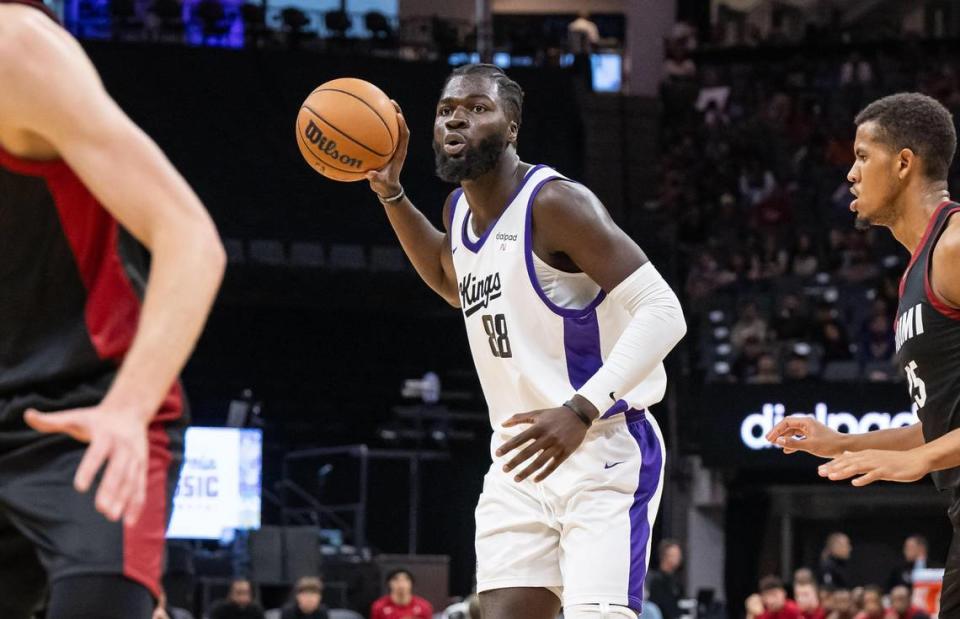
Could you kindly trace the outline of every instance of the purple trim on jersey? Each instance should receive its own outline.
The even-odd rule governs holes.
[[[603,364],[601,352],[599,326],[596,312],[592,311],[585,316],[573,318],[567,316],[563,320],[563,331],[565,355],[569,381],[574,389],[578,389],[590,379]]]
[[[449,238],[452,250],[454,245],[453,224],[455,217],[455,210],[458,203],[463,192],[463,188],[457,188],[452,195],[449,212],[449,219],[447,227],[449,232]]]
[[[628,403],[624,399],[619,399],[609,408],[601,414],[600,419],[605,419],[620,413],[626,413],[633,412]]]
[[[494,228],[495,228],[499,220],[508,209],[517,196],[522,190],[528,181],[537,171],[545,166],[541,164],[533,167],[527,172],[508,200],[500,214],[487,228],[479,239],[475,242],[470,239],[468,232],[468,227],[472,212],[469,211],[464,217],[462,227],[462,241],[465,247],[476,254],[482,247]]]
[[[649,504],[659,487],[663,460],[662,449],[657,435],[651,424],[644,419],[631,423],[628,418],[627,428],[637,443],[640,450],[642,459],[637,489],[634,495],[634,502],[629,511],[631,527],[630,539],[631,559],[629,575],[628,594],[629,606],[639,612],[641,608],[643,597],[643,585],[647,569],[647,552],[651,531],[648,518]]]
[[[525,230],[524,237],[526,266],[531,285],[545,305],[556,314],[566,318],[582,318],[593,312],[606,296],[605,292],[601,290],[591,303],[581,309],[563,308],[553,303],[544,293],[537,277],[533,259],[532,207],[536,196],[546,183],[556,180],[567,180],[560,176],[554,176],[543,180],[534,187],[529,198],[527,206]]]

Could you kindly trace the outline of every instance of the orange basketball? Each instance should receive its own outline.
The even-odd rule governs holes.
[[[398,141],[399,131],[396,110],[385,93],[369,82],[353,78],[342,78],[326,82],[310,93],[300,108],[296,122],[297,142],[304,159],[317,171],[330,179],[348,182],[362,180],[367,171],[381,168],[392,158]]]

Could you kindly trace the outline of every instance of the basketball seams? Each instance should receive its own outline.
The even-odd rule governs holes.
[[[329,126],[355,144],[375,155],[379,157],[390,157],[392,153],[381,153],[373,149],[359,141],[329,121],[306,104],[304,104],[300,109],[305,109]],[[390,135],[389,130],[387,130],[388,135]]]
[[[317,89],[311,95],[317,92],[336,92],[347,95],[356,99],[371,110],[378,118],[384,126],[391,139],[392,148],[395,148],[399,135],[395,138],[388,124],[378,111],[365,100],[355,94],[348,91],[335,88],[325,88],[322,86]]]
[[[300,128],[298,125],[297,136],[298,140],[301,144],[319,164],[341,172],[357,175],[357,178],[352,180],[361,180],[365,177],[365,172],[360,172],[356,170],[348,170],[328,163],[317,156],[303,138],[301,134]]]

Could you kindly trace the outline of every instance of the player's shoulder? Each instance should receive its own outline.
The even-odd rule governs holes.
[[[599,198],[587,187],[583,184],[561,176],[557,176],[541,186],[534,199],[534,208],[533,215],[537,220],[550,219],[551,221],[587,224],[607,217],[607,212]]]
[[[0,3],[0,77],[5,85],[16,85],[30,79],[42,79],[46,69],[50,69],[52,64],[63,58],[69,35],[40,10],[21,4]]]
[[[29,59],[31,53],[42,52],[49,44],[49,34],[52,24],[50,18],[37,9],[21,4],[0,3],[0,66],[19,66]]]
[[[939,239],[936,248],[937,252],[942,252],[946,253],[952,257],[960,257],[960,213],[954,213],[947,222]],[[950,207],[953,209],[960,209],[960,204],[955,203]]]

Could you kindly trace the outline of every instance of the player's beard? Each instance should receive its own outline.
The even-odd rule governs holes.
[[[453,157],[444,152],[442,144],[434,140],[433,147],[435,154],[435,166],[437,176],[445,182],[459,183],[465,180],[473,180],[494,169],[507,146],[506,138],[500,134],[494,134],[480,141],[475,148],[465,148],[461,157]]]
[[[868,219],[861,215],[857,214],[855,217],[854,226],[855,230],[860,231],[866,231],[870,229],[873,225]]]

